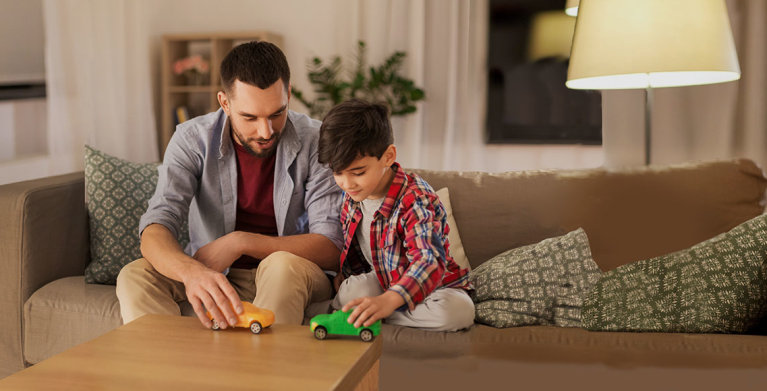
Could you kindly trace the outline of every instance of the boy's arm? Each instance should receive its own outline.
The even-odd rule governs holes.
[[[405,224],[405,239],[403,245],[406,249],[408,265],[404,274],[389,287],[389,291],[393,291],[399,294],[410,310],[414,309],[415,305],[423,301],[439,284],[446,270],[446,257],[445,240],[443,234],[443,222],[437,219],[435,205],[428,195],[421,194],[416,196],[402,218]]]

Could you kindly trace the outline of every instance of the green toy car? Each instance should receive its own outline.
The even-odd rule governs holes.
[[[356,327],[352,324],[348,323],[347,319],[352,310],[346,312],[340,311],[336,311],[331,314],[322,314],[314,316],[310,322],[310,328],[314,335],[319,340],[325,340],[328,334],[348,335],[359,336],[364,342],[371,342],[374,338],[380,334],[381,326],[381,321],[379,320],[369,326]]]

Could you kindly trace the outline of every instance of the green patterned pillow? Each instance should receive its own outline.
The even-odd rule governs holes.
[[[114,284],[121,268],[126,264],[141,257],[139,245],[138,226],[140,218],[146,210],[148,201],[154,193],[158,176],[156,163],[147,163],[141,164],[128,162],[101,152],[89,146],[85,146],[85,174],[86,192],[90,231],[90,243],[91,261],[85,270],[85,282],[90,283]],[[188,241],[188,230],[185,223],[181,235],[182,248]]]
[[[562,236],[543,240],[538,243],[510,250],[500,254],[485,262],[470,273],[470,279],[475,288],[471,298],[475,301],[476,321],[497,327],[510,327],[528,325],[554,325],[566,327],[580,327],[580,308],[583,298],[589,290],[599,279],[601,272],[592,258],[586,233],[581,228]]]
[[[760,322],[767,308],[767,215],[761,215],[738,226],[727,232],[685,250],[658,257],[621,266],[605,274],[585,300],[583,308],[583,326],[589,330],[707,333],[744,333]]]

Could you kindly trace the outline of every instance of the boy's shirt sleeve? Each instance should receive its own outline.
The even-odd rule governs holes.
[[[442,233],[444,228],[442,222],[436,219],[434,204],[427,194],[413,195],[412,205],[405,212],[399,223],[404,224],[404,245],[407,258],[402,260],[409,263],[404,274],[388,289],[396,292],[402,296],[410,310],[414,309],[415,305],[420,303],[433,291],[437,288],[445,273],[446,267],[446,254],[445,245]]]

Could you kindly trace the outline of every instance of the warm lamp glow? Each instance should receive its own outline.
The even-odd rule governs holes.
[[[561,11],[551,11],[536,13],[533,19],[530,30],[530,41],[528,45],[528,57],[532,62],[543,58],[552,58],[564,59],[568,58],[570,54],[575,24],[575,19],[568,16]]]
[[[651,88],[717,83],[738,80],[741,75],[724,0],[581,0],[576,25],[568,72],[567,87],[577,89],[616,89]]]
[[[578,15],[579,1],[580,0],[567,0],[565,8],[565,13],[570,16],[574,17]]]

